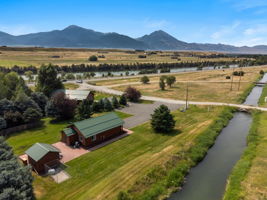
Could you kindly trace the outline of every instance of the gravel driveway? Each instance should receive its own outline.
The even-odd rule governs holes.
[[[124,119],[125,122],[124,127],[128,129],[144,123],[150,120],[151,118],[151,114],[155,111],[153,110],[163,104],[169,107],[170,110],[177,110],[182,105],[175,104],[171,104],[159,102],[155,102],[152,104],[143,104],[129,103],[129,106],[119,110],[126,113],[132,114],[134,116]]]

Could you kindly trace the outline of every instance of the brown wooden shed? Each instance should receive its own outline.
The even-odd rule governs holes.
[[[53,146],[49,144],[41,143],[36,143],[25,152],[28,157],[28,165],[30,165],[34,171],[35,171],[39,174],[43,174],[46,172],[46,168],[54,162],[59,162],[60,158],[60,150]]]

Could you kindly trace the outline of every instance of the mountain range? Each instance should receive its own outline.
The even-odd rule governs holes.
[[[45,32],[34,33],[16,36],[0,31],[0,45],[5,46],[30,46],[53,47],[64,47],[87,48],[112,48],[125,49],[160,50],[202,51],[214,51],[219,52],[240,53],[244,53],[257,54],[255,53],[267,54],[267,45],[261,45],[250,47],[245,46],[241,47],[231,46],[233,45],[215,44],[189,43],[181,41],[161,30],[152,33],[139,38],[132,38],[128,36],[116,33],[104,33],[80,27],[75,25],[72,25],[62,30],[56,30]]]

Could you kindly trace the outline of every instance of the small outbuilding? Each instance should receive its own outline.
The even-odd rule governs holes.
[[[71,146],[78,142],[79,143],[83,146],[86,147],[91,147],[122,134],[124,131],[123,132],[123,127],[124,121],[118,117],[117,113],[112,112],[98,117],[88,119],[78,122],[74,123],[67,128],[62,131],[61,134],[61,141]]]
[[[94,99],[94,93],[90,91],[86,90],[65,90],[65,94],[67,98],[68,97],[70,99],[80,101],[87,100],[85,99],[93,101]]]
[[[27,159],[27,164],[31,166],[33,170],[37,172],[39,174],[44,174],[50,166],[59,163],[60,157],[60,150],[53,146],[49,144],[41,143],[36,143],[25,152],[28,158]]]

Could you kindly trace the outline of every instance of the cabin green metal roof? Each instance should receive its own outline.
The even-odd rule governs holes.
[[[67,135],[65,136],[71,136],[76,134],[72,128],[66,128],[62,131]]]
[[[65,90],[65,94],[68,98],[73,99],[79,100],[83,100],[87,99],[87,98],[90,93],[90,91],[86,90]]]
[[[88,138],[97,134],[111,129],[122,125],[124,124],[124,121],[118,117],[118,116],[116,113],[112,112],[113,113],[105,114],[105,115],[89,119],[84,120],[79,122],[74,123],[74,126],[82,133],[85,138]]]
[[[47,153],[52,152],[60,152],[60,150],[53,146],[49,144],[41,143],[37,143],[35,144],[26,151],[25,153],[29,156],[34,160],[37,162],[38,161],[46,155]]]

